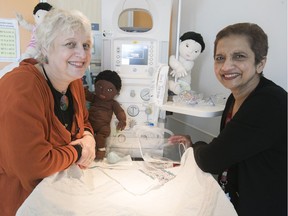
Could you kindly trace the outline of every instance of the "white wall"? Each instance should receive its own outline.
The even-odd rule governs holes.
[[[44,0],[47,2],[54,6],[54,7],[61,8],[68,10],[72,10],[76,9],[80,11],[86,15],[90,20],[93,23],[100,23],[101,21],[101,0],[81,0],[83,1],[75,0]]]
[[[269,78],[287,90],[287,0],[244,0],[240,1],[232,0],[182,0],[180,36],[187,31],[194,31],[199,33],[203,36],[206,46],[204,51],[195,62],[192,78],[192,86],[193,90],[199,91],[207,95],[218,93],[229,93],[217,80],[214,74],[213,67],[213,44],[217,32],[227,25],[239,22],[252,22],[256,23],[264,29],[268,36],[269,43],[268,60],[264,72],[265,77]],[[219,125],[220,117],[212,118],[201,118],[182,115],[173,113],[172,117],[168,117],[168,122],[166,127],[177,133],[183,131],[187,132],[187,128],[190,128],[191,133],[195,133],[195,128],[203,131],[208,136],[217,136],[219,129]],[[176,34],[175,20],[177,15],[177,0],[174,0],[173,22],[172,43],[172,54],[175,54]]]

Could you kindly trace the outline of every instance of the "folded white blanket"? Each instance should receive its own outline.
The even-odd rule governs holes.
[[[150,190],[142,195],[136,195],[130,192],[143,186],[143,179],[139,178],[133,169],[130,175],[134,177],[133,186],[128,187],[122,172],[120,179],[117,174],[120,170],[112,174],[105,174],[101,168],[96,168],[85,170],[81,170],[76,166],[71,166],[69,169],[46,178],[36,187],[32,193],[18,210],[17,216],[52,216],[66,216],[80,216],[84,215],[99,216],[149,216],[153,215],[166,216],[214,216],[232,216],[237,215],[232,205],[223,192],[216,181],[210,174],[202,172],[195,163],[193,153],[193,149],[189,148],[183,156],[181,166],[175,169],[176,176],[168,182]]]

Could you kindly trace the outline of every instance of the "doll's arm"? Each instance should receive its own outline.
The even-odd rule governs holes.
[[[187,72],[185,68],[179,60],[178,61],[174,55],[171,55],[169,59],[169,65],[172,69],[173,70],[169,73],[173,76],[172,77],[180,78],[178,77],[183,77],[187,75]],[[180,56],[179,59],[181,58]]]
[[[16,18],[20,26],[31,32],[32,32],[34,25],[30,23],[29,23],[23,18],[22,14],[16,12]]]
[[[126,126],[126,116],[125,112],[117,101],[114,102],[113,110],[115,114],[115,115],[118,120],[119,121],[117,126],[117,130],[124,130]]]
[[[177,66],[178,62],[179,63],[175,56],[176,55],[171,55],[169,58],[169,66],[174,70]]]
[[[85,95],[86,100],[90,102],[94,102],[95,96],[95,94],[89,91],[88,88],[89,87],[84,87]]]

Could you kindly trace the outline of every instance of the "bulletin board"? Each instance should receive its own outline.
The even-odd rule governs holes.
[[[31,23],[34,23],[33,12],[33,10],[36,4],[39,3],[39,0],[27,0],[23,1],[19,0],[8,0],[10,1],[4,0],[0,0],[0,4],[1,6],[5,5],[4,7],[0,7],[0,19],[15,19],[16,21],[16,12],[21,13],[25,19],[26,20]],[[19,42],[20,53],[24,52],[30,40],[31,34],[30,32],[25,29],[24,29],[19,26]],[[0,62],[0,70],[12,62]]]
[[[0,17],[0,62],[13,62],[17,61],[20,57],[20,47],[19,32],[19,28],[17,20],[13,19],[1,19]]]

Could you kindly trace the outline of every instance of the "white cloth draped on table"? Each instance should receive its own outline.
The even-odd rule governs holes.
[[[237,215],[233,206],[227,198],[216,181],[211,174],[206,173],[199,169],[195,162],[192,148],[188,148],[182,157],[180,166],[167,170],[176,176],[164,184],[158,182],[154,179],[149,179],[139,168],[141,163],[137,162],[127,163],[114,169],[109,168],[97,163],[93,164],[94,168],[82,170],[76,166],[72,166],[66,170],[53,175],[44,179],[34,190],[19,209],[16,216],[32,216],[36,215],[47,216],[66,216],[80,216],[84,215],[99,216],[149,216],[153,215],[166,216],[230,216]]]

